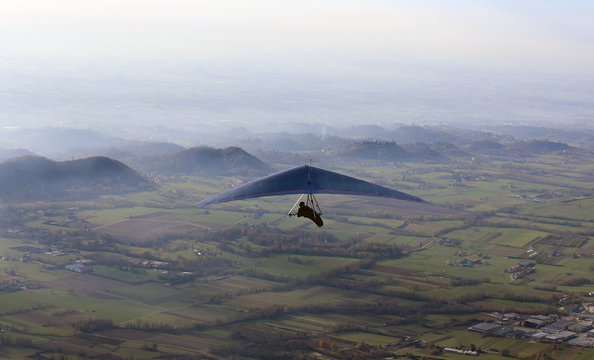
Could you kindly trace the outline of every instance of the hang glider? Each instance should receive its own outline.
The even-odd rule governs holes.
[[[308,165],[304,165],[276,173],[250,182],[200,201],[194,206],[201,207],[213,204],[260,197],[294,194],[336,194],[380,197],[427,203],[427,202],[417,197],[382,186],[352,177]]]

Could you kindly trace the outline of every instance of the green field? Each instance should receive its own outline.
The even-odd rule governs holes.
[[[586,294],[594,289],[594,204],[589,177],[594,166],[583,159],[562,159],[544,156],[522,164],[500,160],[452,165],[414,163],[392,166],[362,168],[349,163],[335,164],[342,171],[431,200],[431,205],[344,196],[320,195],[318,199],[324,211],[325,227],[318,228],[306,219],[285,216],[297,197],[283,196],[221,204],[204,209],[193,208],[195,202],[237,183],[235,178],[182,177],[161,184],[153,191],[113,196],[77,203],[45,203],[22,205],[22,223],[5,227],[0,235],[0,279],[6,290],[0,293],[0,323],[7,345],[0,347],[1,358],[22,358],[36,354],[50,358],[118,357],[139,359],[187,357],[255,359],[264,354],[279,358],[327,359],[362,358],[395,358],[406,354],[456,360],[458,355],[441,352],[441,347],[481,348],[481,359],[531,359],[540,356],[591,359],[594,350],[469,332],[466,328],[481,321],[496,321],[489,313],[497,311],[560,316],[561,299],[579,304],[592,300]],[[526,258],[534,263],[534,271],[514,280],[509,270]],[[63,219],[60,209],[79,206],[75,221],[63,226],[42,224]],[[85,275],[69,271],[64,266],[79,263],[89,267]]]

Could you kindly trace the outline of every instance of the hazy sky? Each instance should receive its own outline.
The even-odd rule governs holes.
[[[393,121],[434,122],[442,120],[502,117],[501,121],[536,121],[540,119],[582,122],[593,115],[591,79],[594,74],[594,2],[587,0],[575,1],[439,0],[349,0],[250,0],[185,1],[179,0],[4,0],[0,2],[0,82],[0,126],[12,126],[16,123],[53,125],[93,124],[125,125],[127,121],[139,123],[142,117],[155,124],[163,121],[170,127],[176,118],[183,127],[194,121],[242,125],[261,121],[350,122],[383,123]],[[540,109],[551,102],[562,104],[560,108]],[[456,93],[473,95],[464,101],[453,97]],[[509,107],[512,94],[517,107]]]
[[[332,54],[362,54],[392,58],[403,57],[433,61],[492,64],[507,66],[532,67],[535,62],[548,66],[564,68],[577,66],[584,69],[594,61],[594,3],[588,0],[528,1],[485,0],[451,1],[411,0],[362,1],[254,0],[181,1],[127,0],[3,0],[0,5],[0,28],[2,32],[2,55],[10,58],[33,57],[134,59],[156,57],[257,60],[271,56],[275,58],[308,56],[315,65],[316,57],[332,58]]]

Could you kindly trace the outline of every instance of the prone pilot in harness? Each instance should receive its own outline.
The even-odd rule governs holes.
[[[305,204],[304,202],[300,202],[299,204],[299,208],[296,215],[300,217],[304,217],[308,218],[314,222],[317,226],[321,227],[323,226],[323,222],[320,215],[316,212],[310,207]],[[296,214],[289,214],[291,215],[295,215]]]

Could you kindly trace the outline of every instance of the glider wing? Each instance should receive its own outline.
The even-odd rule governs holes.
[[[389,198],[420,202],[426,201],[411,195],[355,178],[319,168],[304,165],[273,174],[257,180],[244,184],[201,201],[196,204],[197,207],[202,207],[207,205],[252,198],[291,194],[338,194],[385,197]]]

